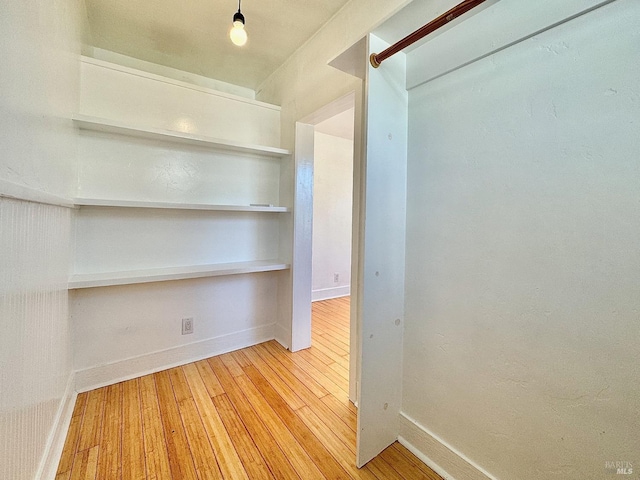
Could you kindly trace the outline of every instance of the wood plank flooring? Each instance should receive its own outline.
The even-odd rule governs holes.
[[[407,450],[396,442],[363,468],[355,468],[356,409],[348,400],[349,336],[349,297],[313,303],[313,345],[310,349],[292,354],[274,341],[80,394],[77,400],[57,474],[56,480],[97,479],[119,480],[140,479],[158,480],[221,479],[356,479],[385,480],[441,479]]]

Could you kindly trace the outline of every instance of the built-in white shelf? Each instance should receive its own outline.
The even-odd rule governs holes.
[[[146,201],[120,200],[106,199],[76,198],[73,203],[79,207],[87,206],[98,207],[140,208],[165,209],[209,210],[218,211],[259,212],[271,212],[275,213],[290,212],[290,208],[281,206],[255,205],[220,205],[189,203],[181,203]]]
[[[209,277],[243,274],[285,270],[290,268],[289,264],[273,260],[255,261],[232,263],[200,265],[180,267],[169,267],[115,272],[74,274],[69,278],[68,289],[76,289],[124,285]]]
[[[155,128],[137,126],[114,120],[78,114],[73,117],[74,123],[81,129],[110,133],[148,139],[194,145],[213,149],[230,151],[263,156],[278,157],[289,155],[290,151],[274,147],[261,146],[223,140],[201,135]]]

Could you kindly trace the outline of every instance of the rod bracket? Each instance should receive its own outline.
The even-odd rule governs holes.
[[[488,0],[463,0],[463,1],[438,17],[425,25],[379,53],[374,53],[370,55],[370,63],[374,68],[378,68],[383,61],[411,45],[455,19]]]

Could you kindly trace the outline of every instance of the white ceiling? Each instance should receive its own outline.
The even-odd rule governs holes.
[[[253,89],[257,87],[342,7],[349,0],[243,0],[242,5],[249,41],[244,47],[235,47],[228,37],[233,15],[239,6],[235,0],[85,0],[88,19],[88,30],[85,35],[85,42],[91,46],[101,48],[146,61],[190,72]]]
[[[336,115],[315,125],[315,131],[317,132],[339,137],[354,141],[354,107],[351,108]]]

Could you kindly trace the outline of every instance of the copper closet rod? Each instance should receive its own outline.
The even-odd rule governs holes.
[[[378,54],[372,53],[370,59],[371,64],[374,68],[378,68],[383,61],[431,33],[442,27],[448,23],[486,1],[487,0],[466,0],[444,13],[438,17]]]

